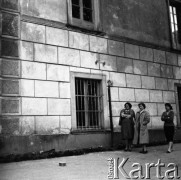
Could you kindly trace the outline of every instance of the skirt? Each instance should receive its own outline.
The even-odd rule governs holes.
[[[128,119],[126,118],[122,120],[121,131],[123,141],[124,140],[133,140],[134,134],[134,124],[132,120],[133,119]]]
[[[175,131],[175,127],[173,126],[164,126],[164,131],[167,142],[173,142],[174,138]]]

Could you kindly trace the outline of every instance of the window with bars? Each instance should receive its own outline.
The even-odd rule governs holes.
[[[177,3],[173,1],[171,1],[171,3],[169,7],[170,15],[170,20],[171,30],[172,40],[173,48],[178,49],[180,49],[181,47],[181,3]]]
[[[102,108],[102,97],[101,84],[101,80],[89,79],[79,78],[75,78],[75,88],[76,108],[76,121],[77,129],[85,130],[88,129],[100,129],[101,127]]]

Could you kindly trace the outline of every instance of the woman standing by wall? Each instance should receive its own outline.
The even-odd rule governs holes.
[[[131,110],[132,106],[128,101],[124,106],[125,108],[121,110],[120,115],[119,125],[121,126],[121,130],[122,138],[125,140],[126,144],[125,151],[131,151],[132,139],[133,141],[134,133],[134,122],[135,114],[133,110],[132,109]]]
[[[164,112],[163,113],[161,117],[161,120],[164,121],[164,131],[167,141],[169,144],[168,148],[167,153],[171,153],[172,152],[173,144],[174,134],[175,130],[175,126],[173,121],[174,119],[174,114],[173,109],[170,103],[166,103],[165,106],[166,111]]]
[[[140,103],[138,104],[139,110],[136,114],[135,123],[135,130],[133,143],[135,144],[139,144],[142,145],[142,150],[139,152],[145,154],[148,152],[147,149],[146,144],[150,143],[149,142],[149,135],[147,125],[150,121],[150,114],[144,109],[146,109],[146,105],[144,103]]]

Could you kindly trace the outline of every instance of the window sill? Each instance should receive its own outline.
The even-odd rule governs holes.
[[[101,134],[108,133],[111,131],[108,129],[96,129],[92,130],[94,129],[90,130],[92,129],[87,130],[83,130],[73,129],[72,131],[71,129],[71,134],[98,134],[103,133]]]
[[[74,25],[68,24],[66,24],[66,27],[70,30],[81,32],[83,32],[89,34],[97,35],[101,36],[105,36],[107,34],[105,32],[93,30],[94,29],[90,30],[92,29],[88,29],[85,27],[79,27]]]

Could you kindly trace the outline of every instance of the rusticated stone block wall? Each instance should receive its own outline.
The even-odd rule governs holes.
[[[132,102],[134,108],[137,112],[137,104],[141,101],[145,102],[151,115],[151,122],[148,127],[152,129],[158,128],[162,128],[163,124],[160,118],[163,111],[165,102],[170,102],[173,106],[176,114],[176,96],[174,87],[174,83],[179,83],[181,79],[180,72],[180,55],[172,52],[140,46],[113,40],[108,38],[90,35],[88,34],[65,29],[60,29],[31,23],[23,21],[21,35],[22,74],[21,93],[22,91],[22,115],[34,120],[36,131],[38,133],[45,133],[49,132],[54,133],[69,133],[71,126],[71,113],[70,72],[81,72],[90,74],[104,74],[109,79],[113,81],[112,94],[112,99],[114,127],[119,129],[118,123],[120,110],[126,101]],[[105,66],[94,63],[98,59],[106,63]],[[51,127],[52,121],[56,127]],[[34,35],[31,39],[28,37]],[[48,127],[52,128],[51,132]],[[177,121],[175,115],[175,123]]]
[[[19,6],[15,6],[13,1],[2,1],[2,22],[8,30],[2,30],[1,53],[1,129],[1,134],[7,135],[58,134],[70,134],[72,120],[71,111],[71,90],[70,86],[71,72],[79,72],[91,74],[101,74],[106,76],[107,80],[113,80],[113,86],[111,90],[114,127],[119,129],[118,123],[120,110],[124,107],[125,102],[130,101],[133,105],[134,110],[137,110],[137,105],[140,101],[144,101],[151,116],[151,121],[149,128],[160,128],[164,125],[160,119],[161,114],[164,110],[164,103],[168,102],[172,103],[176,114],[176,96],[174,87],[174,83],[181,83],[181,57],[179,54],[154,48],[150,48],[128,43],[102,36],[81,32],[66,28],[58,28],[38,21],[33,22],[23,19],[19,25]],[[35,8],[40,6],[41,2],[37,1],[37,4],[29,4],[27,10],[24,5],[26,1],[21,1],[23,7],[22,14],[45,19],[67,23],[64,11],[58,11],[52,12],[45,17],[44,11]],[[99,59],[107,64],[94,64],[97,59]],[[47,8],[48,4],[41,9],[47,9],[51,12],[51,8]],[[53,1],[50,7],[53,6],[56,1]],[[10,26],[15,23],[14,29]],[[63,0],[56,3],[64,3]],[[176,116],[174,121],[177,122]],[[7,25],[9,21],[11,25]]]

